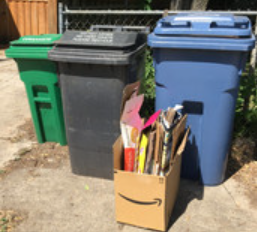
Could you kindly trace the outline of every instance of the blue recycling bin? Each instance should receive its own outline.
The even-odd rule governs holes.
[[[184,104],[184,112],[188,114],[187,124],[191,127],[191,132],[187,146],[184,155],[182,165],[182,177],[193,179],[200,179],[204,185],[216,185],[221,183],[224,179],[233,128],[233,124],[236,101],[240,82],[240,76],[244,67],[248,56],[248,52],[254,47],[255,39],[251,31],[251,23],[247,17],[237,17],[230,14],[204,13],[183,13],[166,17],[159,20],[153,33],[148,36],[148,45],[153,48],[153,54],[155,71],[156,87],[156,110],[163,109],[176,104]]]

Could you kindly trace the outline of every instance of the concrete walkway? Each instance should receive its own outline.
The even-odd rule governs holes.
[[[57,170],[49,169],[40,169],[34,170],[25,169],[17,170],[11,174],[1,182],[0,193],[0,208],[9,209],[25,212],[29,217],[15,229],[16,232],[106,232],[112,231],[135,232],[142,232],[147,230],[126,225],[120,227],[115,221],[113,182],[104,180],[85,177],[81,177],[71,174],[68,163],[62,168]],[[248,200],[244,193],[240,192],[240,186],[232,179],[217,187],[204,188],[196,183],[184,180],[182,180],[177,202],[171,220],[170,232],[192,231],[193,232],[215,232],[219,231],[234,232],[255,232],[257,227],[257,210],[250,205]],[[86,184],[89,189],[84,188]]]
[[[14,61],[9,59],[5,58],[3,50],[0,50],[0,100],[1,104],[0,111],[0,167],[9,160],[14,158],[16,153],[21,149],[29,147],[32,143],[29,141],[21,141],[14,143],[9,139],[13,138],[16,135],[18,126],[24,124],[25,120],[31,117],[30,113],[27,99],[23,82],[19,78],[17,67]]]

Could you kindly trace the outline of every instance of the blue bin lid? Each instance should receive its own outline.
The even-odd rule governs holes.
[[[148,40],[149,47],[163,47],[195,49],[204,49],[227,50],[239,50],[246,51],[250,50],[254,47],[255,37],[252,35],[251,24],[250,20],[246,17],[241,16],[237,16],[227,13],[194,12],[192,13],[180,13],[176,15],[166,17],[159,20],[153,33],[149,35]]]

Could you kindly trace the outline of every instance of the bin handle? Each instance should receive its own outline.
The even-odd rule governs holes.
[[[181,19],[179,18],[175,21],[168,22],[168,25],[172,27],[185,27],[195,29],[199,29],[226,28],[235,28],[236,26],[234,21],[232,20],[223,21],[221,20],[206,19],[202,21],[191,21],[187,19]],[[237,24],[244,25],[248,28],[249,28],[249,22],[246,26],[244,21]],[[167,25],[167,22],[164,21],[163,23]]]
[[[148,34],[150,32],[150,28],[145,26],[123,26],[107,25],[93,25],[90,27],[90,31],[94,31],[107,30],[115,31],[119,32],[124,31],[136,31]]]
[[[34,101],[36,102],[43,103],[51,103],[51,99],[50,98],[38,97],[34,97]]]

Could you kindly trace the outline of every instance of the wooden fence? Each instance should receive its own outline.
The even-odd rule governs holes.
[[[0,43],[8,42],[15,39],[25,35],[35,35],[49,33],[57,33],[57,0],[0,0]]]

